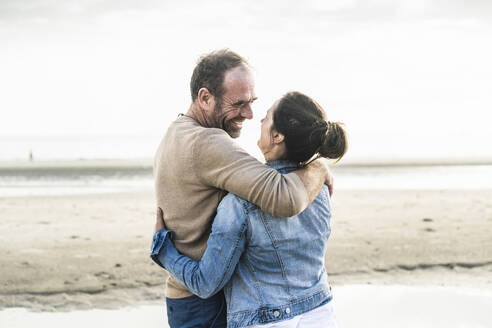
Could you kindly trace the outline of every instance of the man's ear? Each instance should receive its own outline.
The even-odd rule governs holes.
[[[207,88],[201,88],[198,92],[197,99],[199,106],[204,110],[209,113],[212,113],[215,107],[215,98],[210,92]]]
[[[280,144],[284,141],[285,137],[285,136],[276,130],[274,129],[272,129],[272,142],[275,144]]]

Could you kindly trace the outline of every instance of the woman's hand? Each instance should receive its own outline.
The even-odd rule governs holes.
[[[166,229],[166,227],[164,221],[164,217],[162,209],[158,207],[156,213],[156,220],[155,229],[154,233],[162,229]]]

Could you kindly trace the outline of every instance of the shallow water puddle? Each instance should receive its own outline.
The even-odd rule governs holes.
[[[333,286],[335,309],[342,327],[348,328],[353,327],[468,327],[492,327],[492,320],[489,313],[492,308],[492,292],[476,289],[444,287],[380,286],[366,285]],[[115,326],[122,328],[138,327],[157,328],[168,327],[164,305],[146,305],[148,306],[127,307],[116,310],[104,310],[98,309],[83,311],[59,312],[32,312],[19,308],[7,309],[0,311],[0,327],[7,328],[48,327],[52,328],[73,327],[73,328]]]

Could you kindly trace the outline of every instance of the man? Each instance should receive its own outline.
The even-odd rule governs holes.
[[[155,158],[154,169],[157,205],[164,210],[166,227],[175,233],[174,242],[180,252],[196,260],[200,259],[204,251],[218,204],[227,191],[235,194],[257,205],[266,211],[278,216],[287,217],[295,215],[303,211],[319,192],[324,182],[331,179],[325,162],[315,161],[306,168],[289,174],[283,175],[261,163],[247,153],[232,140],[240,135],[243,122],[253,117],[251,106],[256,99],[253,78],[246,61],[234,52],[227,50],[220,50],[203,56],[195,67],[190,84],[192,103],[188,111],[171,124],[159,147]],[[168,318],[170,327],[226,327],[226,313],[225,302],[222,292],[208,299],[201,299],[191,293],[171,276],[167,279],[166,298]],[[154,239],[153,254],[157,246]]]

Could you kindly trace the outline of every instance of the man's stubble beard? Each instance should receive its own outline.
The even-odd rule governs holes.
[[[219,128],[223,130],[231,136],[229,137],[235,138],[239,137],[241,131],[236,129],[231,128],[231,124],[232,120],[226,120],[226,117],[223,112],[222,104],[222,100],[220,98],[220,100],[216,102],[212,116],[211,118],[210,116],[210,126],[213,127]]]

